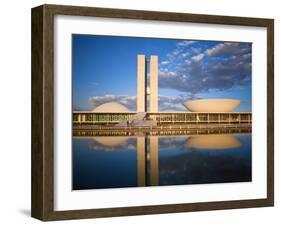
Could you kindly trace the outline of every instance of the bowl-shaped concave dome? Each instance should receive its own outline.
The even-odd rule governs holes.
[[[235,99],[201,99],[197,100],[194,100],[185,102],[184,105],[189,111],[194,112],[232,112],[240,103],[240,101]]]

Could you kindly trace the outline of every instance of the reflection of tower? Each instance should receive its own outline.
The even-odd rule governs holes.
[[[152,112],[158,112],[158,56],[150,56],[150,60],[146,59],[145,55],[138,55],[137,58],[137,112],[147,112],[147,95],[149,95],[149,111]],[[147,83],[147,64],[148,60],[150,64],[150,80],[149,82],[150,86],[148,90]]]
[[[137,139],[137,174],[138,186],[146,186],[146,139],[147,138],[138,136]]]
[[[148,186],[146,185],[157,186],[159,183],[159,153],[158,136],[152,136],[150,137],[149,138],[149,159],[147,156],[148,154],[147,149],[147,145],[148,143],[146,138],[144,137],[137,137],[137,175],[138,186]],[[148,164],[147,166],[148,160],[150,163],[150,171],[148,175],[150,175],[150,180],[147,178]]]
[[[151,136],[150,139],[150,173],[151,171],[150,176],[150,181],[152,186],[154,186],[158,185],[159,163],[159,153],[158,136]]]

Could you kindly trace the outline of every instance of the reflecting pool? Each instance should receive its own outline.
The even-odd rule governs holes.
[[[252,170],[251,146],[251,133],[240,133],[236,134],[213,134],[191,135],[167,136],[109,136],[73,137],[73,156],[72,160],[73,190],[88,189],[115,188],[145,186],[177,185],[196,184],[238,182],[246,182],[251,181]]]

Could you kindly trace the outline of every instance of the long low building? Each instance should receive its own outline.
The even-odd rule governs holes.
[[[249,124],[252,123],[252,112],[190,112],[159,112],[157,113],[147,113],[147,119],[151,119],[156,120],[158,125],[167,124],[177,124],[210,123],[220,123],[224,124],[233,123],[237,124],[241,123],[245,123]],[[109,125],[116,124],[122,121],[132,119],[136,112],[126,112],[122,113],[118,112],[107,112],[99,113],[91,111],[73,111],[73,124],[83,125]]]

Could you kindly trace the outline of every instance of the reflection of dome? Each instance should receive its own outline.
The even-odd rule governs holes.
[[[187,141],[185,145],[185,146],[193,148],[204,149],[223,149],[240,147],[241,144],[240,143],[233,135],[227,134],[222,134],[216,135],[199,135],[191,136]]]
[[[116,102],[107,102],[109,103],[105,103],[100,105],[93,110],[93,112],[98,113],[122,113],[120,112],[125,113],[123,112],[127,113],[130,112],[126,107]]]
[[[192,112],[232,112],[240,103],[240,101],[235,99],[201,99],[197,100],[194,100],[185,102],[184,105],[186,108]]]
[[[101,137],[103,136],[99,137],[94,137],[95,141],[102,145],[109,147],[121,146],[127,144],[127,142],[129,138],[124,136],[119,136],[115,137],[113,136],[109,137],[109,136],[107,137],[105,136]]]

